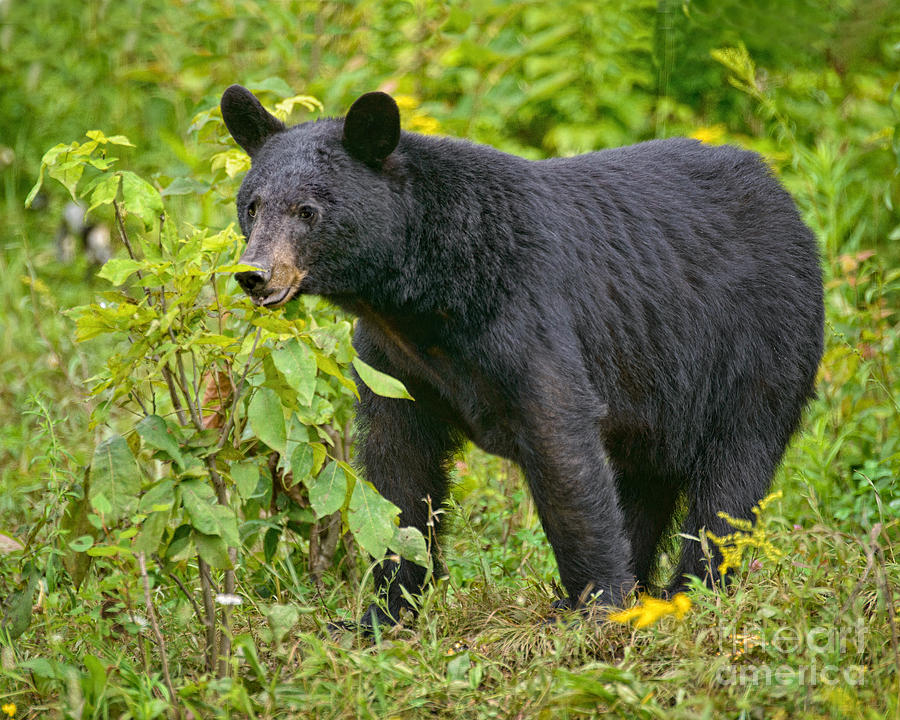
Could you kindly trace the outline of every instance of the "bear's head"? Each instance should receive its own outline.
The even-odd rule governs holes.
[[[397,268],[396,242],[402,237],[402,172],[394,157],[401,136],[399,112],[395,102],[387,93],[370,92],[357,99],[343,119],[325,119],[289,128],[268,112],[250,91],[235,84],[226,90],[221,101],[222,116],[233,139],[251,156],[251,167],[244,179],[237,197],[238,217],[247,245],[240,262],[257,269],[237,273],[237,281],[256,303],[275,308],[301,293],[319,294],[338,301],[358,299],[362,288],[386,280]]]

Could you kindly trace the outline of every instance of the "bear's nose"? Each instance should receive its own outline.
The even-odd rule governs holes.
[[[236,273],[235,277],[237,281],[246,293],[250,295],[259,295],[269,280],[269,272],[259,268],[258,269]]]

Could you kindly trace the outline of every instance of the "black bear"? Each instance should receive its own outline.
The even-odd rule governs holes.
[[[401,522],[427,532],[428,507],[440,507],[448,492],[448,463],[465,438],[522,466],[571,605],[591,600],[618,606],[635,585],[648,585],[659,543],[683,506],[682,532],[696,538],[704,528],[721,535],[730,529],[717,513],[752,519],[751,509],[764,495],[813,389],[823,343],[823,290],[816,241],[760,157],[733,147],[710,147],[688,139],[660,140],[568,158],[531,161],[461,140],[402,132],[396,102],[383,92],[361,95],[343,119],[325,119],[286,128],[246,89],[232,85],[220,103],[231,136],[253,159],[237,197],[239,221],[248,243],[242,261],[259,268],[236,276],[243,289],[261,305],[276,306],[303,292],[322,295],[357,316],[354,344],[364,361],[405,382],[416,402],[378,397],[360,385],[358,457],[366,478],[401,509]],[[404,560],[398,566],[384,561],[375,576],[384,607],[373,605],[363,620],[392,620],[404,606],[400,585],[414,595],[422,589],[424,570]],[[686,540],[669,591],[682,587],[686,574],[717,581],[717,559],[708,564],[697,541]]]

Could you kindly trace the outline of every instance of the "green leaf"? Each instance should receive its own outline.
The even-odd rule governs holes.
[[[121,518],[132,513],[136,509],[141,486],[140,471],[125,439],[119,435],[114,435],[99,444],[94,451],[89,474],[90,481],[89,498],[93,507],[102,514],[107,525],[114,525]],[[101,497],[107,502],[108,507],[101,501]]]
[[[331,514],[344,506],[347,492],[347,477],[344,471],[337,462],[331,461],[316,478],[307,478],[310,502],[318,517],[321,518]]]
[[[142,262],[128,258],[112,258],[104,264],[97,274],[100,277],[109,280],[112,284],[117,286],[123,284],[127,278],[138,270],[143,266]]]
[[[222,537],[229,547],[239,547],[241,543],[238,530],[237,518],[235,512],[231,508],[217,503],[212,506],[213,514],[216,520],[218,530],[216,534]]]
[[[352,362],[354,368],[363,382],[376,394],[384,397],[395,398],[413,399],[406,389],[402,382],[373,368],[358,357],[355,357]]]
[[[138,422],[136,429],[138,433],[147,445],[162,452],[177,463],[182,471],[185,467],[184,460],[177,441],[163,418],[157,415],[148,415]]]
[[[132,542],[132,548],[133,552],[138,553],[142,552],[148,555],[158,552],[168,518],[168,512],[154,512],[147,517],[143,522],[139,532]]]
[[[163,212],[163,203],[159,191],[143,179],[129,171],[121,171],[123,203],[127,211],[141,218],[147,229],[152,228]]]
[[[164,552],[164,557],[170,562],[177,562],[187,557],[189,551],[191,547],[192,530],[189,524],[186,523],[179,526],[172,535]]]
[[[220,535],[219,523],[213,509],[217,501],[211,489],[203,481],[189,481],[181,483],[182,503],[190,518],[192,527],[203,534],[212,535]]]
[[[83,535],[68,543],[68,547],[73,551],[79,553],[83,553],[94,544],[94,538],[90,535]]]
[[[269,563],[275,555],[282,532],[281,527],[271,527],[265,532],[263,544],[265,562]]]
[[[87,699],[95,703],[95,707],[101,703],[103,693],[107,683],[107,675],[105,663],[96,656],[87,653],[82,656],[82,661],[88,673],[84,680],[84,686]]]
[[[86,551],[87,554],[94,557],[111,557],[121,554],[128,555],[132,555],[132,550],[126,547],[109,545],[105,545],[101,546],[93,546]]]
[[[320,370],[334,377],[345,387],[352,392],[355,397],[359,400],[359,394],[356,385],[351,378],[347,377],[343,370],[337,364],[334,359],[327,355],[320,352],[316,352],[316,356],[317,364]]]
[[[293,485],[303,481],[306,485],[306,481],[312,473],[314,461],[313,448],[308,444],[302,444],[297,446],[292,455],[291,460],[291,469],[293,477]]]
[[[120,135],[116,135],[107,137],[101,130],[91,130],[86,132],[86,136],[92,140],[96,141],[101,144],[110,144],[121,145],[131,147],[135,147],[126,136]]]
[[[250,425],[257,437],[269,447],[281,453],[285,453],[286,445],[286,431],[283,411],[277,396],[271,389],[262,386],[255,393],[249,404],[248,417]]]
[[[79,538],[85,535],[94,536],[93,527],[88,519],[91,507],[88,496],[89,492],[90,473],[86,471],[84,479],[85,486],[81,497],[72,496],[67,505],[59,524],[61,529],[67,532],[67,536],[71,538]],[[69,574],[76,589],[80,588],[92,562],[92,558],[82,552],[73,551],[64,554],[62,558],[64,567]]]
[[[90,212],[101,205],[110,204],[116,199],[121,179],[119,173],[113,173],[103,178],[95,185],[90,197],[91,204],[87,211]]]
[[[10,639],[15,639],[24,633],[30,624],[32,616],[34,595],[39,583],[40,575],[33,570],[24,588],[12,592],[5,600],[5,610],[0,628],[7,633]]]
[[[255,463],[247,462],[245,463],[237,463],[231,466],[231,474],[239,496],[245,502],[251,498],[255,492],[259,481],[259,466]]]
[[[395,527],[394,536],[388,544],[390,550],[404,558],[424,567],[430,568],[431,558],[428,552],[426,540],[422,533],[418,529],[411,527],[399,527]]]
[[[38,178],[26,197],[24,205],[27,208],[31,208],[33,201],[43,184],[45,167],[42,163],[40,169]]]
[[[296,606],[292,604],[274,604],[264,609],[264,613],[268,621],[270,633],[269,641],[274,644],[278,644],[296,624],[299,620],[300,614]]]
[[[212,568],[221,569],[232,569],[233,566],[229,557],[227,547],[222,538],[215,535],[208,535],[195,531],[192,534],[192,538],[201,558],[209,564]]]
[[[138,511],[148,514],[155,512],[164,512],[170,510],[174,504],[175,500],[175,483],[170,479],[167,478],[160,481],[144,493],[139,501]]]
[[[317,366],[315,356],[309,347],[294,337],[283,346],[272,351],[271,356],[276,367],[284,376],[287,381],[296,392],[302,405],[309,405],[312,401],[314,394],[316,382]]]
[[[372,484],[358,478],[349,504],[348,525],[359,545],[375,558],[380,559],[385,553],[395,534],[395,519],[399,514],[399,508],[379,494]]]

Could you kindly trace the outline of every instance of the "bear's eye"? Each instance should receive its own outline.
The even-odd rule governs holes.
[[[254,200],[248,207],[247,212],[249,217],[253,218],[256,216],[258,207],[258,202]]]
[[[297,209],[297,216],[301,219],[306,220],[310,220],[314,218],[316,214],[315,208],[308,206],[302,206]]]

